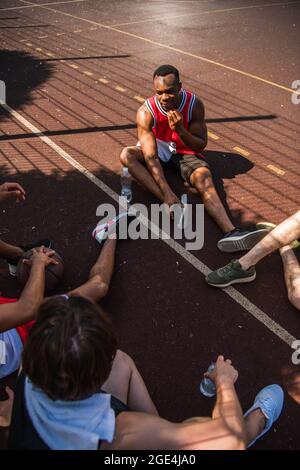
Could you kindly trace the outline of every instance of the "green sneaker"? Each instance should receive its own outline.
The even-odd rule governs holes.
[[[256,224],[256,228],[259,229],[265,229],[271,232],[276,226],[275,224],[268,222],[261,222]],[[292,249],[296,249],[300,247],[300,243],[299,240],[294,240],[290,245],[290,246]]]
[[[256,277],[255,267],[250,267],[247,271],[243,270],[238,260],[232,260],[229,264],[223,267],[211,272],[205,279],[208,284],[213,286],[222,288],[227,287],[235,283],[244,283],[253,281]]]

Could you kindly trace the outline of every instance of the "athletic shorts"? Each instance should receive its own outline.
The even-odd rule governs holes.
[[[209,166],[206,162],[204,158],[201,154],[197,155],[195,153],[191,154],[184,154],[176,152],[176,144],[173,142],[166,142],[159,139],[156,139],[158,155],[160,162],[163,167],[172,167],[179,175],[186,182],[190,183],[190,177],[196,169],[204,167],[209,168]],[[139,142],[138,141],[137,146],[139,149],[141,146]]]

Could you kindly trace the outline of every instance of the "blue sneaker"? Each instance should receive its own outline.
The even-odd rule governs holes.
[[[136,218],[136,216],[127,214],[129,212],[123,212],[114,218],[104,223],[99,222],[95,228],[92,233],[93,238],[95,238],[101,246],[107,238],[119,238],[120,232],[126,232],[121,234],[126,236],[128,226],[131,221]],[[120,227],[120,225],[126,222],[124,219],[125,217],[127,220],[127,225]]]
[[[278,384],[274,384],[268,386],[264,388],[259,392],[255,398],[253,406],[244,414],[244,418],[248,416],[252,412],[257,409],[260,409],[266,419],[266,424],[264,429],[248,446],[248,447],[252,446],[255,442],[268,432],[274,423],[279,417],[282,411],[284,400],[284,393],[282,388]]]

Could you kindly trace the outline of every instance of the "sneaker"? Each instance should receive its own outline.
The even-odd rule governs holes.
[[[252,445],[265,434],[268,432],[274,423],[279,417],[282,411],[284,400],[284,393],[282,388],[278,384],[274,384],[268,386],[264,388],[259,392],[255,398],[253,406],[243,415],[245,419],[250,413],[259,408],[265,417],[266,418],[266,422],[264,430],[248,445],[248,449]]]
[[[120,222],[125,216],[127,219],[127,227],[130,222],[136,217],[127,213],[129,212],[124,212],[107,222],[103,223],[99,222],[95,228],[92,233],[93,238],[95,238],[100,244],[100,245],[104,243],[107,238],[118,238],[120,234]]]
[[[276,225],[272,223],[268,222],[261,222],[256,224],[256,228],[259,229],[265,228],[266,229],[270,232],[276,227]],[[289,246],[293,249],[296,249],[300,247],[300,242],[297,238],[297,240],[293,241]]]
[[[214,271],[207,275],[205,279],[208,284],[213,286],[222,288],[227,287],[235,283],[245,283],[253,281],[256,277],[255,267],[250,267],[247,271],[243,270],[238,260],[233,260],[227,265]]]
[[[249,250],[259,242],[268,232],[268,230],[264,228],[263,229],[249,230],[244,230],[239,228],[235,228],[235,229],[225,234],[222,239],[219,240],[217,245],[220,251],[227,252],[233,252],[245,250]]]
[[[20,245],[20,248],[25,252],[37,247],[43,246],[47,248],[51,248],[52,247],[52,243],[50,240],[46,239],[42,239],[27,245]],[[6,258],[6,260],[8,264],[9,274],[13,276],[16,276],[17,269],[17,265],[21,257],[20,257],[12,259],[13,258]]]

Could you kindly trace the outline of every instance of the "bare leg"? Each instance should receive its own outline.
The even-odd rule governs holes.
[[[0,240],[0,257],[7,258],[16,259],[23,255],[24,253],[24,251],[19,247],[13,246],[4,242],[5,241]]]
[[[264,429],[266,424],[266,419],[264,415],[259,408],[249,414],[245,419],[245,423],[247,440],[246,444],[247,446],[258,436],[259,436]]]
[[[142,151],[136,147],[125,147],[121,153],[120,158],[121,163],[128,168],[130,173],[141,185],[147,189],[159,199],[163,202],[164,198],[162,193],[159,187],[155,181],[147,168],[143,163],[144,159]]]
[[[285,280],[288,293],[288,297],[291,303],[300,311],[300,268],[299,263],[293,251],[289,246],[285,246],[280,249],[280,252],[283,264]]]
[[[274,251],[282,247],[291,243],[299,237],[300,233],[300,211],[298,211],[275,228],[268,234],[247,253],[239,259],[239,261],[243,269],[247,270],[249,267],[254,266],[263,258]]]
[[[209,214],[215,221],[224,233],[227,233],[235,228],[230,220],[224,207],[216,191],[209,169],[205,167],[197,169],[193,172],[190,178],[191,185],[196,188],[201,197],[206,210]]]
[[[118,351],[113,363],[112,369],[108,379],[102,387],[102,390],[114,396],[129,406],[132,410],[146,413],[154,415],[158,415],[158,412],[150,396],[145,384],[132,359],[128,355],[121,351]]]
[[[117,240],[108,238],[105,242],[102,248],[99,256],[96,262],[90,272],[88,281],[79,287],[68,293],[70,295],[72,294],[81,296],[97,302],[107,294],[114,267],[115,255]]]

